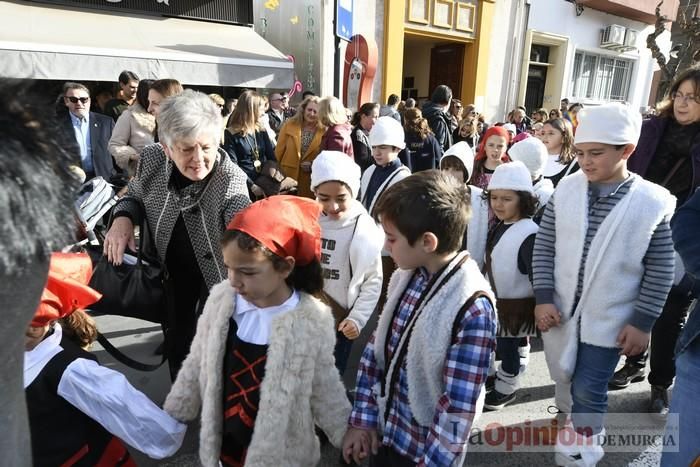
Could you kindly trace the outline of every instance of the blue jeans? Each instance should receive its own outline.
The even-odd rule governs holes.
[[[664,449],[661,461],[661,467],[689,466],[694,460],[700,456],[700,406],[697,402],[700,385],[700,339],[696,339],[688,345],[685,350],[676,357],[676,381],[673,389],[670,408],[670,413],[679,415],[679,431],[677,440],[679,452],[670,452]],[[667,428],[667,436],[671,434],[671,430]],[[669,422],[675,419],[669,417]],[[669,451],[672,446],[668,446]]]
[[[521,339],[516,337],[497,337],[497,349],[502,360],[501,365],[502,370],[511,375],[516,376],[519,374],[520,364],[519,348]]]
[[[576,364],[573,377],[571,390],[573,402],[572,409],[572,421],[575,429],[581,434],[588,436],[599,433],[604,428],[604,419],[608,406],[608,382],[613,374],[619,358],[619,349],[600,347],[579,342]]]

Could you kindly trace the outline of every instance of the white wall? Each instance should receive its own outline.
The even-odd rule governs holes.
[[[570,97],[571,89],[571,77],[575,52],[580,50],[597,54],[629,59],[634,62],[629,95],[629,103],[636,108],[645,107],[647,102],[653,74],[657,64],[646,47],[646,36],[654,30],[654,26],[586,8],[580,16],[576,16],[576,10],[574,4],[561,0],[532,0],[528,28],[541,32],[547,32],[570,37],[566,60],[562,97]],[[639,31],[637,38],[637,51],[620,53],[600,48],[600,30],[611,24],[616,24]],[[667,53],[670,47],[670,34],[666,31],[658,40],[660,48]]]

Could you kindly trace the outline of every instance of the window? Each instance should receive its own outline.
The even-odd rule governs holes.
[[[581,100],[586,99],[605,101],[627,101],[628,97],[633,66],[633,62],[629,60],[583,52],[576,52],[571,82],[571,97]]]

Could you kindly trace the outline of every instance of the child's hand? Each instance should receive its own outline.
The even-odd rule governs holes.
[[[356,324],[351,320],[345,319],[339,324],[338,331],[343,333],[346,338],[352,340],[356,339],[360,333],[358,328]]]
[[[560,324],[560,314],[554,304],[541,304],[536,306],[534,311],[535,317],[535,323],[539,330],[543,332],[547,332],[551,328]]]
[[[358,465],[369,456],[370,452],[376,455],[378,452],[379,442],[376,430],[367,430],[351,427],[349,427],[343,438],[342,449],[342,455],[346,464],[349,464],[351,459]]]
[[[644,332],[633,326],[628,324],[623,329],[618,336],[617,341],[617,345],[621,348],[620,355],[633,356],[638,355],[644,351],[647,347],[650,339],[650,334]]]

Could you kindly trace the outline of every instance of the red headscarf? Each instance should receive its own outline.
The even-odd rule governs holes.
[[[478,151],[475,157],[475,161],[486,159],[485,148],[486,143],[491,136],[503,136],[506,140],[506,145],[510,144],[511,140],[509,132],[501,126],[492,126],[487,129],[479,145]],[[508,158],[505,155],[504,158]]]
[[[53,321],[69,315],[78,309],[82,309],[100,300],[101,294],[88,286],[92,273],[92,263],[89,256],[84,253],[53,253],[51,257],[48,279],[47,283],[42,294],[41,300],[31,324],[35,327],[41,327]]]
[[[320,260],[321,256],[320,226],[318,220],[322,209],[320,205],[314,201],[306,198],[286,195],[270,196],[254,203],[244,210],[235,215],[227,227],[228,230],[238,230],[247,234],[254,238],[278,256],[282,257],[293,256],[299,266],[309,265],[314,259]]]

